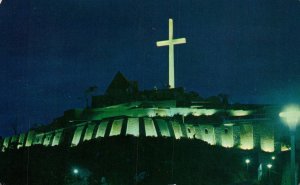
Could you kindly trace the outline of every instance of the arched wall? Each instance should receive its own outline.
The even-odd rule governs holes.
[[[127,135],[151,137],[175,137],[177,140],[184,137],[192,139],[200,139],[212,145],[219,145],[230,148],[236,146],[245,150],[250,150],[260,146],[262,151],[269,152],[274,152],[275,136],[274,138],[275,131],[271,123],[242,123],[219,125],[221,124],[193,124],[183,123],[174,119],[143,117],[144,118],[133,117],[131,118],[117,118],[109,120],[104,120],[88,122],[76,125],[71,134],[72,134],[69,146],[76,146],[81,142],[103,137],[111,136],[115,136],[123,134]],[[24,133],[17,136],[3,138],[0,146],[2,151],[9,147],[13,143],[17,143],[17,148],[24,147],[28,147],[32,145],[41,144],[45,146],[54,146],[62,144],[62,141],[65,136],[66,129],[59,129],[44,133],[39,133],[34,131],[30,131],[24,135]]]

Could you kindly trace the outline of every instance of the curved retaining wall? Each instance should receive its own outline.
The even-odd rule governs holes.
[[[182,121],[175,121],[171,119],[163,118],[139,117],[126,117],[122,118],[114,118],[96,121],[84,122],[75,125],[71,127],[58,129],[47,132],[40,132],[32,130],[27,133],[23,133],[19,135],[5,138],[0,141],[0,148],[4,151],[8,148],[16,148],[27,147],[39,144],[46,146],[67,145],[73,147],[84,141],[105,137],[121,135],[132,135],[137,137],[141,136],[148,137],[173,137],[177,139],[183,138],[198,139],[202,140],[212,145],[219,145],[230,148],[232,147],[236,147],[247,150],[258,148],[266,152],[274,152],[275,150],[274,128],[268,124],[261,122],[257,123],[243,122],[232,124],[223,124],[219,125],[207,124],[194,124],[182,123]]]

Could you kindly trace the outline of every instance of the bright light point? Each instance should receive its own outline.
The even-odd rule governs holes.
[[[204,115],[209,116],[213,115],[214,114],[218,111],[214,109],[205,109]]]
[[[2,2],[2,0],[0,0],[0,5]]]
[[[246,159],[245,162],[247,164],[251,163],[250,162],[250,159]]]
[[[291,127],[295,127],[298,122],[299,122],[300,118],[300,109],[298,105],[291,105],[287,107],[283,110],[284,111],[279,113],[280,118]]]
[[[267,164],[267,168],[270,169],[272,168],[272,164]]]
[[[271,159],[274,160],[277,158],[274,156],[272,156]]]
[[[234,126],[234,124],[232,123],[225,123],[224,126]]]
[[[252,113],[251,112],[250,110],[231,110],[231,112],[230,112],[232,116],[246,116]]]
[[[78,174],[79,170],[78,172],[78,169],[74,169],[73,172],[74,174]]]

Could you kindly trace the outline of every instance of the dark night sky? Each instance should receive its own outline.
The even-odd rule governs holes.
[[[204,97],[224,93],[230,94],[231,102],[284,104],[290,102],[300,102],[300,60],[300,2],[296,0],[187,0],[112,0],[30,0],[3,0],[0,6],[0,58],[1,64],[0,95],[0,135],[12,135],[11,124],[18,123],[22,132],[35,123],[49,123],[53,119],[63,114],[63,110],[84,106],[84,102],[78,99],[88,86],[98,85],[98,94],[102,94],[117,71],[121,71],[129,80],[139,80],[140,89],[148,89],[156,86],[160,88],[167,84],[168,58],[168,48],[156,48],[155,41],[167,39],[168,27],[168,18],[173,17],[175,37],[186,37],[188,44],[175,47],[176,85],[185,87],[187,91],[195,91]]]

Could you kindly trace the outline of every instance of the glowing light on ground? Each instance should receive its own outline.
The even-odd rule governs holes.
[[[245,162],[247,164],[251,163],[250,162],[250,159],[246,159]]]
[[[74,174],[78,174],[79,172],[79,170],[78,169],[74,169],[73,172]]]

